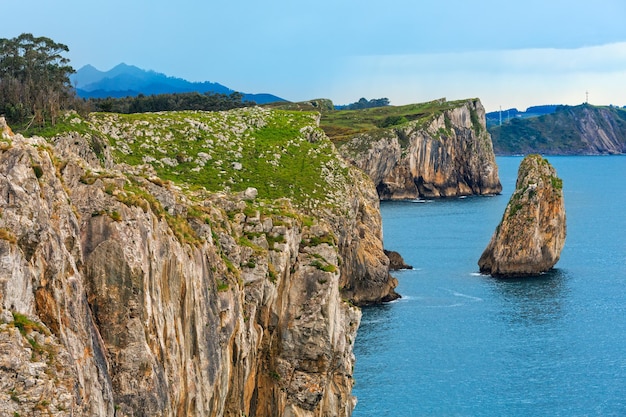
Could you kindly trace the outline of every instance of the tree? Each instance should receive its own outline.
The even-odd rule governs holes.
[[[390,103],[388,98],[383,98],[368,100],[366,98],[362,98],[358,101],[343,107],[345,109],[350,110],[354,110],[370,108],[388,106]]]
[[[54,124],[61,110],[68,108],[75,102],[75,96],[68,77],[76,71],[69,65],[69,60],[61,54],[69,52],[69,48],[46,37],[36,37],[28,33],[24,33],[15,38],[10,39],[0,38],[0,113],[4,113],[10,121],[18,124],[27,123],[42,126],[49,122]]]

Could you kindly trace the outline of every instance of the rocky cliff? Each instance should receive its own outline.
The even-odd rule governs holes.
[[[388,259],[383,252],[378,201],[373,184],[363,174],[344,163],[317,125],[317,116],[252,108],[222,113],[189,112],[142,115],[93,114],[88,120],[70,114],[48,138],[15,136],[5,127],[0,147],[0,415],[107,416],[349,416],[356,400],[351,396],[354,341],[361,313],[352,303],[366,304],[394,298],[395,281],[388,274]]]
[[[496,194],[502,192],[490,136],[485,126],[485,110],[478,99],[455,102],[438,101],[424,104],[401,116],[390,116],[378,126],[390,126],[359,133],[342,144],[339,149],[346,158],[369,175],[375,183],[381,200],[463,196],[477,194]]]
[[[558,262],[566,238],[566,220],[561,179],[559,179],[554,168],[539,155],[533,154],[524,158],[520,165],[515,190],[507,206],[502,219],[478,263],[481,272],[500,277],[512,277],[534,275],[547,271]]]
[[[494,150],[498,154],[519,154],[540,153],[546,155],[554,154],[575,155],[591,155],[622,154],[626,153],[626,110],[615,107],[604,107],[585,104],[578,106],[559,106],[554,113],[538,117],[523,119],[514,119],[500,126],[495,126],[490,129],[493,139]]]

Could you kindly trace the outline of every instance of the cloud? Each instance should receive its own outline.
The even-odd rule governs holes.
[[[334,91],[341,102],[344,94],[362,97],[389,97],[394,105],[443,97],[451,99],[471,97],[478,97],[492,109],[500,105],[523,108],[530,105],[551,103],[566,104],[578,104],[585,100],[585,89],[591,92],[590,100],[595,97],[597,104],[620,104],[626,102],[626,42],[570,49],[545,48],[447,53],[357,56],[346,59],[334,79]]]
[[[417,71],[424,73],[433,72],[497,72],[546,73],[582,72],[591,70],[595,72],[607,72],[626,69],[626,42],[597,46],[567,49],[544,48],[446,53],[395,55],[368,55],[351,57],[347,60],[349,64],[378,72],[395,73],[402,74]]]

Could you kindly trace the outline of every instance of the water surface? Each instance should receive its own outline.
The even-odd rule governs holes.
[[[626,416],[626,157],[548,157],[564,184],[568,232],[561,259],[553,271],[535,278],[522,280],[498,280],[478,274],[477,262],[501,217],[514,187],[520,157],[501,157],[497,159],[504,190],[502,196],[439,200],[425,203],[398,202],[382,203],[385,248],[399,251],[414,270],[398,272],[400,300],[386,305],[364,309],[355,349],[356,358],[354,394],[360,399],[353,417],[415,416]]]

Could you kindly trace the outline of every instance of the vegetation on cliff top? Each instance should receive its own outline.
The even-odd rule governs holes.
[[[339,145],[360,134],[373,132],[415,121],[425,125],[445,111],[461,106],[467,100],[451,101],[441,99],[428,102],[399,106],[388,106],[355,110],[342,110],[323,113],[320,125],[330,139]]]
[[[626,138],[626,109],[614,107],[596,106],[585,104],[578,106],[559,106],[554,113],[538,117],[523,119],[515,118],[500,126],[494,126],[490,128],[495,154],[526,154],[530,153],[559,154],[614,153],[609,150],[596,149],[594,144],[589,144],[585,137],[585,131],[589,129],[592,136],[597,137],[600,130],[608,133],[615,132],[617,138]],[[626,148],[626,141],[622,140],[622,146]]]
[[[0,38],[0,113],[6,116],[9,122],[17,128],[22,125],[27,126],[33,125],[43,126],[49,123],[54,124],[64,109],[72,108],[78,103],[70,85],[69,75],[75,71],[69,64],[69,60],[62,55],[70,50],[67,46],[46,37],[36,37],[29,33],[25,33],[11,39]]]
[[[333,145],[316,125],[317,114],[305,112],[274,110],[255,107],[222,112],[182,111],[178,112],[130,114],[94,113],[86,120],[72,113],[54,127],[39,133],[50,138],[64,132],[77,131],[96,142],[103,141],[110,144],[112,155],[116,162],[146,169],[146,174],[153,169],[157,176],[190,191],[205,189],[212,192],[241,192],[250,187],[258,189],[258,198],[272,200],[288,197],[299,207],[311,209],[336,206],[341,200],[340,194],[347,179],[349,168],[338,155]]]

